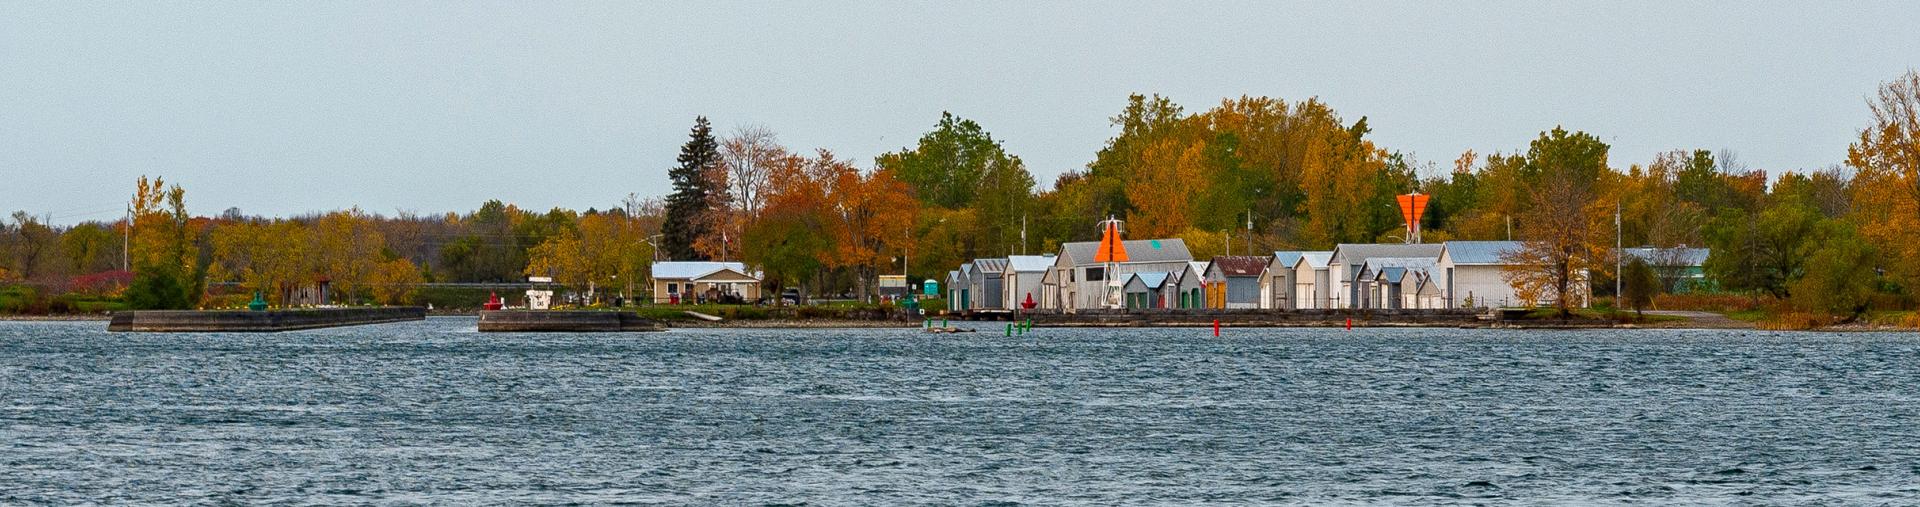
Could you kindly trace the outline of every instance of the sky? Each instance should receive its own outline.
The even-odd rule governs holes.
[[[1350,122],[1365,115],[1377,143],[1444,171],[1462,151],[1515,152],[1555,125],[1590,132],[1612,145],[1610,164],[1621,169],[1674,149],[1730,150],[1748,167],[1774,172],[1834,167],[1869,119],[1867,100],[1878,86],[1920,65],[1920,8],[1904,3],[1512,2],[734,2],[50,2],[0,1],[0,213],[24,210],[62,224],[117,218],[140,175],[160,176],[185,188],[190,212],[211,215],[235,206],[247,214],[282,216],[355,207],[382,214],[464,212],[495,198],[529,209],[612,207],[630,193],[654,197],[670,190],[666,174],[696,115],[708,116],[721,134],[749,124],[769,127],[792,150],[826,149],[869,166],[874,156],[911,145],[947,111],[978,121],[1049,188],[1057,174],[1083,168],[1116,132],[1109,122],[1132,93],[1165,95],[1194,113],[1241,95],[1323,100]]]

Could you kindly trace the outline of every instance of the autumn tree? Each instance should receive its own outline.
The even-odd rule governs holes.
[[[1847,164],[1857,171],[1853,185],[1855,216],[1860,224],[1859,232],[1875,246],[1883,259],[1899,261],[1882,263],[1890,278],[1907,288],[1910,293],[1920,292],[1920,245],[1913,236],[1920,230],[1920,71],[1909,71],[1891,82],[1883,84],[1869,106],[1874,122],[1859,132],[1858,139],[1848,150]]]
[[[298,286],[312,281],[318,267],[313,250],[314,241],[310,230],[300,222],[289,220],[268,222],[230,222],[213,227],[210,238],[212,261],[209,270],[209,279],[238,282],[247,289],[261,293],[270,304],[284,307],[289,301],[289,294]]]
[[[311,251],[316,271],[326,277],[333,292],[347,303],[357,303],[361,292],[368,288],[382,259],[382,253],[386,246],[385,238],[372,226],[370,217],[357,208],[325,214],[311,226]]]
[[[707,260],[707,256],[700,254],[695,248],[696,242],[715,233],[710,227],[711,208],[714,194],[714,176],[720,166],[718,147],[708,120],[702,116],[697,117],[687,142],[683,145],[675,167],[668,172],[674,190],[666,199],[665,221],[662,230],[661,247],[667,257],[674,260]]]
[[[1593,135],[1556,128],[1543,134],[1530,144],[1523,175],[1534,198],[1516,233],[1522,242],[1522,248],[1503,254],[1503,278],[1514,287],[1540,293],[1539,298],[1553,301],[1561,316],[1570,316],[1572,307],[1585,301],[1588,291],[1586,285],[1591,273],[1611,269],[1611,214],[1599,208],[1612,208],[1595,202],[1595,186],[1606,171],[1608,146]],[[1604,226],[1599,217],[1606,217]]]
[[[204,268],[197,265],[199,254],[195,231],[191,230],[191,218],[184,207],[184,191],[177,185],[168,187],[162,179],[141,177],[131,204],[133,217],[132,257],[135,276],[127,292],[127,301],[131,307],[145,309],[190,309],[198,304],[203,287]]]
[[[917,202],[912,196],[911,187],[896,178],[891,171],[880,169],[864,174],[849,163],[831,158],[830,154],[822,152],[819,171],[821,179],[828,182],[827,194],[829,226],[834,238],[834,251],[830,258],[829,266],[849,268],[854,273],[856,293],[863,300],[870,295],[878,273],[896,257],[907,254],[913,243],[910,229],[917,214]]]
[[[383,305],[402,305],[411,304],[417,296],[421,285],[425,280],[418,267],[405,258],[394,258],[383,261],[377,266],[372,274],[370,288],[374,300]]]

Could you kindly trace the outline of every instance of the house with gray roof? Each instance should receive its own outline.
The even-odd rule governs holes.
[[[1626,248],[1621,251],[1626,263],[1637,259],[1644,260],[1654,271],[1660,280],[1662,288],[1666,293],[1679,294],[1715,290],[1715,286],[1704,275],[1704,265],[1711,252],[1708,248],[1692,248],[1682,245],[1670,248],[1648,247]]]
[[[1045,275],[1055,260],[1052,254],[1047,255],[1017,255],[1009,256],[1002,276],[1005,286],[1002,307],[1008,309],[1021,309],[1026,302],[1032,300],[1037,307],[1044,299],[1041,283]]]
[[[1436,262],[1432,274],[1446,308],[1492,308],[1521,305],[1515,290],[1503,277],[1502,269],[1509,264],[1503,257],[1519,252],[1524,245],[1517,241],[1450,241],[1443,244],[1443,250]]]
[[[1372,280],[1371,289],[1372,293],[1362,299],[1365,308],[1386,309],[1420,308],[1419,302],[1412,299],[1416,291],[1404,289],[1417,289],[1418,281],[1429,273],[1436,264],[1436,259],[1423,257],[1407,258],[1376,257],[1368,260],[1359,273],[1359,278],[1368,278]]]
[[[971,270],[967,279],[967,287],[969,291],[967,310],[1004,310],[1004,278],[1008,260],[1004,258],[984,258],[974,260],[971,264]]]
[[[1170,273],[1162,272],[1145,272],[1131,274],[1123,287],[1123,291],[1126,307],[1131,310],[1144,309],[1156,309],[1167,308],[1166,288],[1170,286],[1167,282],[1171,277]]]
[[[1073,242],[1062,244],[1052,266],[1042,279],[1043,290],[1049,297],[1042,307],[1064,311],[1084,309],[1121,308],[1124,303],[1120,290],[1128,275],[1149,272],[1170,272],[1183,269],[1192,258],[1183,240],[1177,238],[1159,239],[1125,240],[1121,243],[1128,256],[1128,262],[1108,264],[1093,261],[1100,242]]]

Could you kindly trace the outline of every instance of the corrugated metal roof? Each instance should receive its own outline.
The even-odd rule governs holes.
[[[1212,259],[1211,265],[1220,269],[1224,276],[1258,276],[1263,273],[1269,259],[1261,256],[1217,256]]]
[[[1650,264],[1657,267],[1694,267],[1703,266],[1710,254],[1710,249],[1704,248],[1689,248],[1685,247],[1667,248],[1641,247],[1637,248],[1626,248],[1622,250],[1623,255],[1633,258],[1643,259]]]
[[[1354,274],[1359,279],[1371,279],[1379,274],[1393,269],[1423,271],[1428,271],[1436,265],[1437,259],[1421,257],[1376,257],[1368,260],[1361,270]]]
[[[1333,252],[1334,257],[1338,258],[1342,263],[1351,265],[1364,263],[1366,259],[1378,257],[1428,257],[1437,259],[1443,246],[1442,244],[1339,244]]]
[[[1123,245],[1128,254],[1130,263],[1164,262],[1177,261],[1191,261],[1192,257],[1182,239],[1175,238],[1164,239],[1126,240]],[[1062,245],[1062,254],[1067,256],[1069,261],[1080,265],[1095,264],[1092,260],[1100,242],[1071,242]]]
[[[756,274],[747,272],[744,264],[739,262],[687,261],[661,261],[652,264],[650,270],[652,277],[656,279],[698,279],[720,271],[730,269],[751,276]]]
[[[986,259],[976,259],[972,262],[975,272],[982,273],[1003,273],[1009,260],[1005,258],[988,258]]]
[[[1332,251],[1315,251],[1313,252],[1305,252],[1301,255],[1300,262],[1304,262],[1315,268],[1325,268],[1329,266],[1331,259]],[[1298,267],[1297,263],[1294,267]]]
[[[1444,244],[1446,253],[1455,265],[1501,265],[1506,263],[1499,258],[1504,254],[1510,252],[1516,252],[1523,248],[1523,243],[1516,241],[1449,241]]]
[[[1159,289],[1168,279],[1170,274],[1163,272],[1146,272],[1142,273],[1136,273],[1131,276],[1138,278],[1147,289]]]
[[[1012,271],[1019,272],[1043,272],[1049,269],[1055,261],[1055,256],[1051,255],[1016,255],[1007,258],[1007,262]]]
[[[963,277],[970,277],[973,271],[971,262],[961,264],[958,270],[958,274]]]
[[[1305,251],[1275,251],[1271,258],[1270,265],[1275,265],[1290,269],[1296,266]]]

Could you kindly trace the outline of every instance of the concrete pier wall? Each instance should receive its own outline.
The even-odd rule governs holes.
[[[234,310],[200,311],[192,310],[145,310],[124,312],[114,315],[107,330],[119,332],[270,332],[421,320],[425,319],[425,309],[421,307],[375,307],[260,311]]]
[[[640,317],[632,312],[598,311],[537,311],[506,310],[502,311],[482,311],[479,317],[478,328],[479,332],[646,332],[667,330],[660,323]]]

